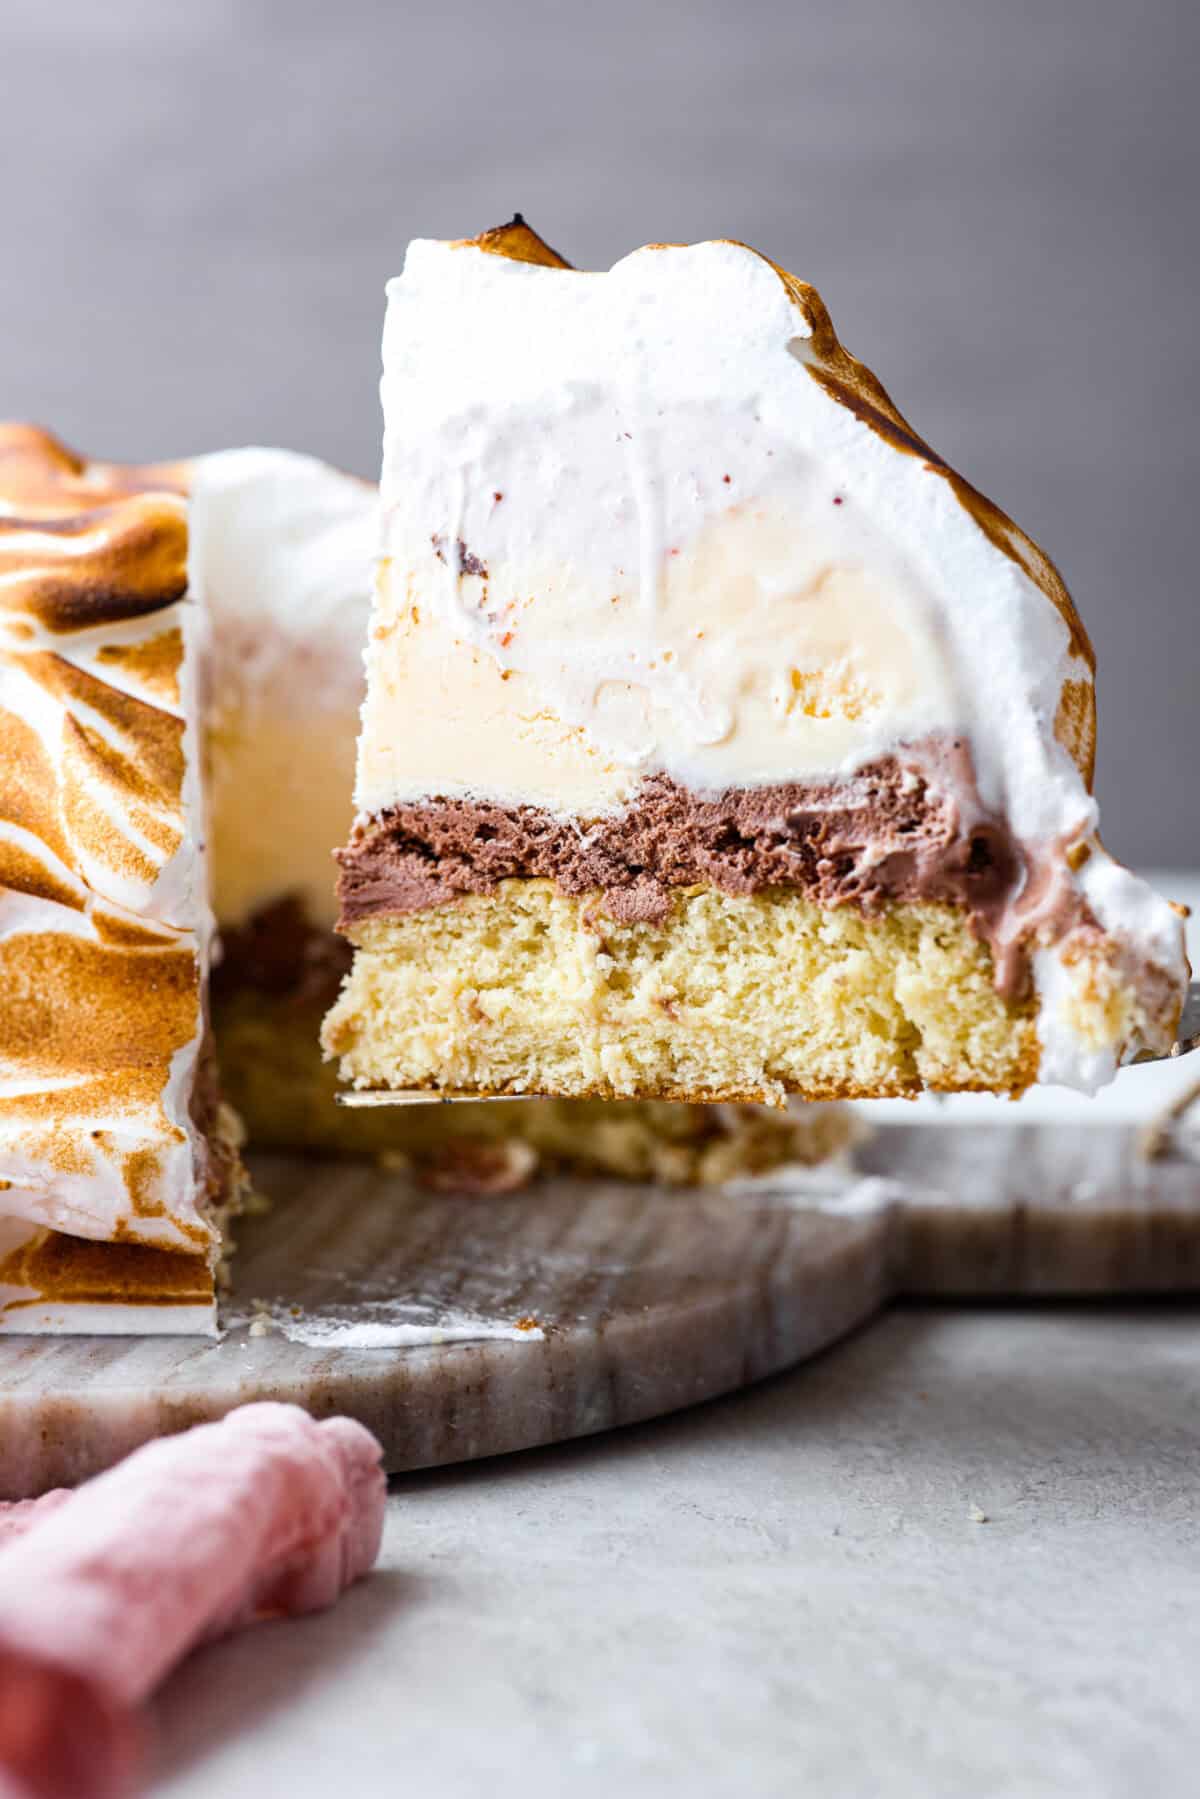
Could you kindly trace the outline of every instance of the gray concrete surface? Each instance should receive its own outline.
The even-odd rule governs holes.
[[[793,1375],[662,1423],[573,1446],[401,1481],[393,1489],[381,1570],[324,1618],[267,1627],[201,1654],[173,1681],[156,1708],[161,1773],[154,1799],[306,1799],[408,1792],[463,1799],[503,1792],[583,1799],[689,1794],[689,1799],[1191,1799],[1200,1762],[1197,1466],[1200,1453],[1200,1348],[1194,1308],[898,1311]]]
[[[1101,671],[1100,788],[1111,846],[1128,860],[1190,863],[1200,840],[1200,798],[1190,770],[1200,655],[1194,543],[1200,367],[1195,351],[1198,158],[1194,74],[1200,55],[1200,8],[1185,0],[838,0],[448,0],[435,7],[394,0],[6,0],[0,11],[0,411],[39,417],[94,453],[138,458],[260,439],[307,447],[371,474],[377,459],[376,369],[383,286],[411,234],[468,235],[521,207],[573,260],[599,266],[647,239],[739,235],[818,282],[849,344],[877,367],[912,420],[1060,559],[1098,646]]]

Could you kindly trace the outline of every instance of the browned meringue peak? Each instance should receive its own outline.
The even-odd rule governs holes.
[[[550,267],[569,269],[573,266],[538,235],[518,211],[509,222],[485,231],[474,238],[458,240],[463,246],[475,247],[514,260]]]
[[[183,598],[187,580],[186,464],[141,466],[85,461],[44,430],[24,424],[0,424],[0,609],[30,618],[52,633],[69,633],[140,616]]]
[[[179,464],[154,468],[85,461],[36,426],[0,425],[0,660],[29,704],[0,711],[0,736],[6,763],[0,815],[39,837],[56,859],[94,889],[136,910],[182,842],[183,736],[179,683],[184,647],[178,622],[153,618],[183,599],[187,583],[186,467]]]
[[[0,425],[0,675],[10,696],[0,713],[4,773],[0,817],[23,831],[19,843],[8,832],[0,849],[0,877],[8,881],[15,859],[27,865],[35,837],[59,868],[46,874],[57,892],[68,875],[121,906],[139,910],[184,838],[184,718],[179,696],[185,637],[177,617],[154,617],[179,603],[187,587],[187,533],[182,466],[154,470],[85,461],[34,426]]]

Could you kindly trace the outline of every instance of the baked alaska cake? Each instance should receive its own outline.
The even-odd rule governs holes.
[[[741,244],[650,245],[601,274],[574,271],[519,220],[470,242],[414,242],[390,291],[384,340],[382,530],[351,838],[340,858],[341,921],[355,958],[323,1040],[355,1087],[750,1101],[983,1089],[1016,1095],[1038,1078],[1094,1089],[1134,1054],[1171,1044],[1188,978],[1179,916],[1102,850],[1091,789],[1094,743],[1093,655],[1064,584],[1044,553],[913,433],[875,377],[842,348],[816,291]]]
[[[356,1113],[334,1107],[335,1071],[322,1063],[317,1031],[349,959],[334,933],[333,848],[348,831],[377,515],[375,489],[309,458],[275,450],[232,450],[169,466],[129,467],[80,459],[40,429],[0,425],[0,1331],[186,1332],[213,1328],[215,1282],[244,1189],[237,1110],[257,1143],[405,1155],[432,1184],[488,1191],[526,1177],[535,1163],[695,1182],[827,1155],[848,1140],[848,1113],[828,1106],[778,1120],[746,1109],[535,1104]]]

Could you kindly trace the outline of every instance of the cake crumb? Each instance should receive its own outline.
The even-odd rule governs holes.
[[[527,1187],[539,1172],[540,1158],[531,1144],[516,1138],[496,1142],[464,1136],[446,1142],[423,1158],[417,1167],[416,1177],[420,1186],[432,1192],[478,1196],[513,1193]]]
[[[401,1174],[410,1173],[413,1165],[411,1156],[405,1151],[394,1148],[386,1148],[376,1154],[376,1165],[381,1172]]]
[[[1187,1088],[1141,1127],[1136,1140],[1137,1152],[1141,1160],[1152,1161],[1166,1157],[1177,1147],[1176,1132],[1193,1108],[1200,1105],[1200,1082]]]

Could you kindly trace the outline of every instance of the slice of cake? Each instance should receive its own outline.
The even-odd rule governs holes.
[[[384,343],[383,548],[371,627],[354,830],[341,859],[341,915],[355,963],[324,1030],[326,1047],[356,1087],[739,1100],[985,1089],[1016,1094],[1037,1078],[1095,1088],[1126,1058],[1171,1043],[1187,979],[1180,918],[1100,848],[1091,782],[1094,746],[1093,653],[1060,577],[1041,551],[912,432],[874,376],[841,347],[818,294],[740,243],[648,247],[601,275],[571,270],[520,221],[470,242],[415,242],[390,292]]]

